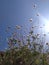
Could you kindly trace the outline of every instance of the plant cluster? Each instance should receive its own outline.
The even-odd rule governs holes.
[[[31,29],[29,33],[30,34],[25,35],[27,34],[23,35],[22,34],[24,33],[20,34],[15,33],[17,32],[12,33],[12,37],[11,35],[8,39],[8,50],[7,48],[4,52],[0,53],[0,65],[49,65],[49,55],[47,54],[49,54],[47,51],[45,54],[44,50],[44,46],[40,39],[40,34],[34,34],[34,31]],[[21,27],[17,25],[16,28],[16,29],[20,30]],[[48,45],[48,43],[45,44]],[[32,26],[31,28],[33,28]]]

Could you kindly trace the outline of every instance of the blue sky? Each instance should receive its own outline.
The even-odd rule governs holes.
[[[34,20],[33,24],[37,24],[38,23],[34,21],[38,21],[38,18],[36,17],[36,13],[40,12],[38,13],[40,13],[47,18],[49,17],[49,0],[0,0],[0,37],[2,37],[2,41],[0,38],[0,50],[2,50],[6,48],[7,44],[6,37],[9,35],[4,31],[8,28],[6,27],[9,26],[13,27],[17,25],[24,25],[25,24],[29,27],[30,26],[28,22],[29,18],[34,18]],[[33,9],[33,4],[36,4],[37,6],[37,8]]]

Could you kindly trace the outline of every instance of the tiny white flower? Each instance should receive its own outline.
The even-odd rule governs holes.
[[[35,4],[34,3],[33,8],[36,8],[38,6]]]
[[[29,20],[31,23],[33,21],[31,17]]]
[[[16,29],[20,29],[21,27],[22,26],[16,25]]]
[[[35,14],[38,16],[40,16],[40,13]]]

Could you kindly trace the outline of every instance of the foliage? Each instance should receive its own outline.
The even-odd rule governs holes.
[[[29,32],[29,35],[26,36],[26,41],[24,41],[25,38],[22,38],[23,37],[23,35],[22,36],[19,36],[19,38],[17,38],[18,33],[17,35],[14,34],[14,36],[12,35],[10,38],[8,38],[8,46],[9,48],[2,53],[0,53],[0,65],[49,65],[49,62],[48,62],[49,60],[48,57],[47,57],[48,55],[47,55],[48,53],[44,53],[42,52],[43,51],[43,45],[39,42],[40,39],[38,39],[39,34],[36,34],[34,35],[34,32],[32,30]],[[20,25],[18,29],[20,29]],[[26,42],[26,44],[24,44]],[[37,42],[37,41],[39,41]],[[39,42],[39,43],[38,42]]]

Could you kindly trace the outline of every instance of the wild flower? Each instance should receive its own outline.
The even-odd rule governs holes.
[[[49,45],[49,43],[46,43],[46,45]]]
[[[39,28],[44,28],[42,26]]]
[[[41,35],[39,34],[38,32],[37,36]]]
[[[31,17],[29,20],[31,23],[33,21]]]
[[[33,4],[33,8],[37,8],[37,5],[35,4]]]
[[[33,34],[33,30],[32,29],[29,33],[32,35]]]
[[[31,27],[34,28],[34,26]]]
[[[42,34],[45,36],[46,36],[46,34]]]
[[[21,29],[21,26],[17,25],[16,24],[16,29]]]
[[[33,34],[32,37],[34,41],[36,38]]]
[[[35,14],[38,16],[40,16],[40,13]]]
[[[15,32],[11,34],[13,35],[14,38],[17,34],[16,32]]]
[[[6,32],[10,32],[9,31],[11,28],[9,25],[6,30]]]
[[[12,27],[8,26],[8,30],[9,29]]]
[[[22,60],[20,63],[21,64],[23,64]]]

